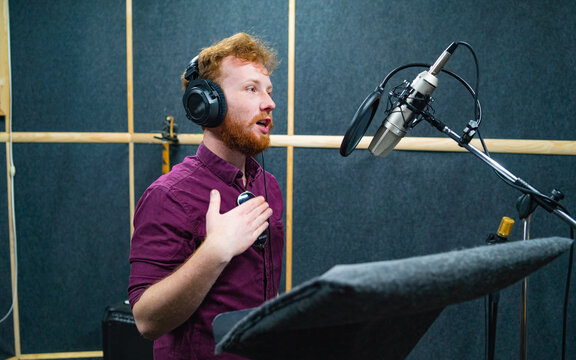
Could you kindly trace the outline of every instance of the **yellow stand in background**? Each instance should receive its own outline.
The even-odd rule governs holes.
[[[164,126],[161,137],[154,137],[162,140],[163,147],[162,156],[162,173],[167,174],[170,170],[170,144],[178,144],[178,140],[176,132],[176,127],[174,123],[174,116],[167,116],[164,123]]]

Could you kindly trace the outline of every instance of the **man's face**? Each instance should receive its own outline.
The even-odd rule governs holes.
[[[273,127],[272,111],[276,106],[271,97],[272,85],[267,70],[262,64],[247,62],[230,56],[223,59],[219,82],[225,96],[227,109],[226,117],[219,130],[221,139],[229,149],[236,150],[247,156],[253,156],[263,151],[269,146],[270,138],[270,132]]]

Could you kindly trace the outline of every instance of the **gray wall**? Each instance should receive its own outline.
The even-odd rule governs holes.
[[[296,1],[295,128],[296,135],[344,135],[357,106],[394,67],[415,62],[432,63],[452,41],[466,41],[474,47],[481,65],[480,99],[484,110],[483,136],[487,138],[574,140],[576,127],[571,110],[574,100],[570,86],[576,82],[574,42],[576,3],[566,0],[545,3],[540,1],[315,1]],[[294,286],[339,264],[394,259],[481,245],[505,215],[517,219],[511,240],[522,238],[515,203],[519,193],[503,184],[488,167],[468,153],[395,151],[385,159],[374,158],[362,149],[343,159],[336,149],[297,148],[294,152]],[[101,350],[100,322],[106,306],[126,298],[129,241],[128,146],[124,144],[68,144],[18,143],[13,147],[17,170],[15,196],[19,251],[20,328],[23,354]],[[125,4],[112,1],[10,1],[14,131],[37,132],[75,131],[127,132]],[[200,129],[186,120],[182,109],[179,76],[189,60],[203,47],[240,30],[260,35],[278,49],[282,63],[272,77],[275,87],[275,134],[287,133],[288,1],[225,1],[209,2],[181,1],[135,1],[133,5],[134,123],[135,132],[160,132],[165,115],[175,115],[179,133],[197,133]],[[408,358],[478,359],[484,355],[484,300],[480,299],[447,308]],[[565,255],[530,278],[529,307],[529,353],[536,358],[559,358],[563,293],[568,259]],[[565,206],[574,209],[576,167],[572,156],[492,154],[497,161],[545,193],[556,187],[566,194]],[[473,116],[471,98],[455,80],[440,74],[440,86],[434,95],[436,115],[459,133]],[[502,291],[497,349],[499,358],[513,358],[518,353],[520,288],[516,285]],[[135,149],[135,178],[136,198],[161,172],[161,145],[136,144]],[[0,275],[0,312],[11,304],[7,208],[0,206]],[[532,219],[531,237],[569,236],[567,225],[539,208]],[[470,53],[460,47],[446,67],[474,83],[474,67]],[[286,150],[275,147],[266,152],[266,164],[286,189]],[[0,324],[0,358],[14,353],[12,320]],[[408,136],[443,136],[425,123],[418,125]],[[196,147],[187,145],[174,150],[174,162],[195,152]],[[396,75],[389,85],[412,79],[419,70],[411,69]],[[570,326],[568,354],[575,355],[574,328]],[[373,135],[384,116],[381,110],[366,135]],[[576,321],[571,296],[570,324]],[[6,188],[5,177],[0,176],[0,188]],[[6,203],[6,194],[0,193],[0,203]]]

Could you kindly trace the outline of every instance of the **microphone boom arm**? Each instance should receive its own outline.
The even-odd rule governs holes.
[[[516,188],[525,194],[530,195],[536,195],[535,200],[548,211],[553,213],[568,224],[573,228],[576,229],[576,220],[563,210],[544,202],[541,198],[547,198],[547,196],[543,194],[527,182],[516,176],[500,164],[480,150],[469,143],[463,141],[461,136],[456,133],[452,130],[444,123],[431,116],[422,117],[438,130],[457,142],[459,146],[464,148],[494,169],[494,170],[516,186]]]

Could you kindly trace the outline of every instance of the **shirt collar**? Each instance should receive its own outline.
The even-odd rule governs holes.
[[[215,154],[201,142],[199,146],[196,154],[199,160],[214,174],[226,183],[226,184],[231,185],[234,183],[236,178],[241,178],[243,174],[240,169],[221,158]],[[248,157],[246,160],[245,169],[246,173],[247,183],[256,178],[257,178],[262,171],[260,164],[252,157]]]

